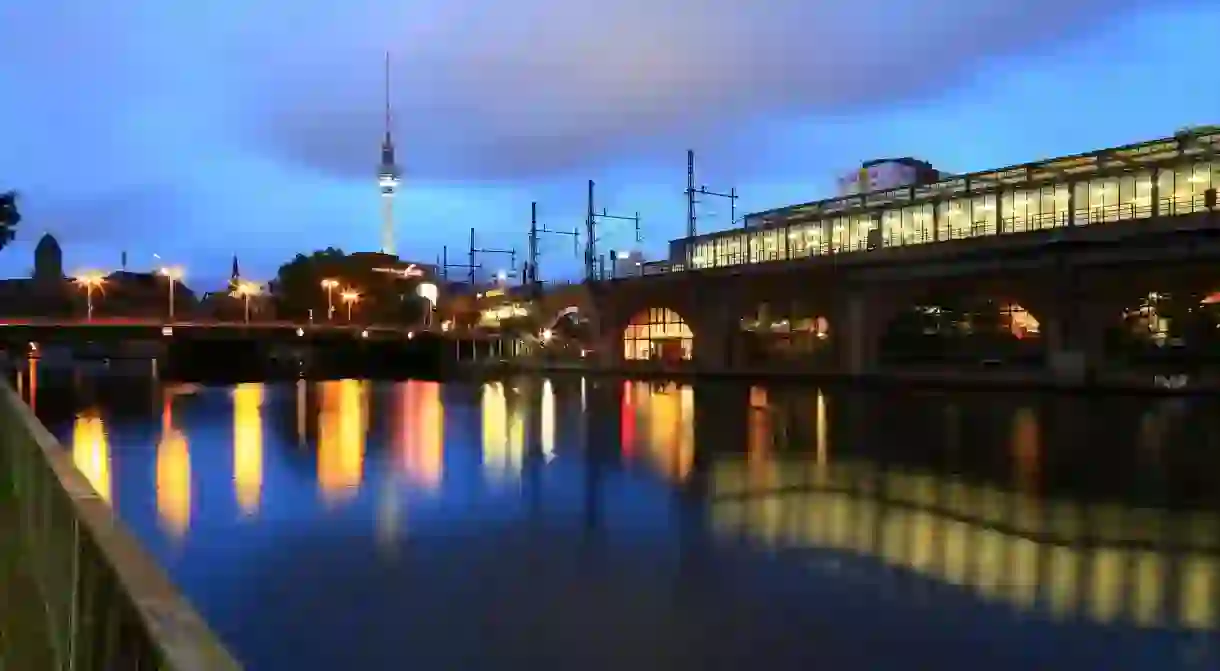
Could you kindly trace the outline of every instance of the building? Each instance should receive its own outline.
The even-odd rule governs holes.
[[[944,177],[934,181],[804,203],[747,215],[748,228],[715,232],[671,241],[668,271],[696,270],[780,261],[1048,229],[1189,214],[1212,209],[1220,181],[1220,130],[1196,127],[1165,138],[974,173]]]
[[[838,196],[848,196],[875,191],[891,189],[906,186],[933,183],[941,178],[940,172],[927,162],[908,157],[897,158],[877,159],[863,163],[860,168],[838,178],[837,191]]]
[[[613,277],[628,277],[642,274],[642,267],[646,261],[643,253],[637,250],[619,254],[613,261],[613,265],[612,269]]]
[[[19,278],[0,280],[0,313],[7,315],[50,316],[62,316],[72,314],[78,295],[64,274],[61,247],[53,236],[46,234],[39,240],[34,252],[34,265],[29,278]]]
[[[94,299],[95,314],[153,318],[163,317],[168,314],[170,296],[169,279],[160,273],[118,270],[109,274],[103,280],[104,295]],[[196,294],[180,281],[175,281],[173,296],[175,313],[181,315],[193,313],[198,304]]]

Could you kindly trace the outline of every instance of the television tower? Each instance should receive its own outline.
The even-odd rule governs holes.
[[[395,255],[394,212],[394,201],[400,177],[400,172],[395,159],[395,151],[391,128],[392,121],[390,99],[390,55],[387,50],[385,57],[385,132],[381,148],[381,163],[379,167],[378,178],[382,199],[381,253]]]

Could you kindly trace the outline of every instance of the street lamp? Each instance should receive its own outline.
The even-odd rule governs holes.
[[[351,322],[353,305],[360,299],[360,293],[352,289],[345,289],[340,295],[341,299],[346,303],[347,309],[347,318],[348,322]]]
[[[73,278],[74,283],[84,288],[86,292],[87,306],[87,321],[91,321],[93,314],[93,292],[104,284],[104,277],[100,272],[94,271],[84,271]]]
[[[328,321],[333,321],[333,311],[334,313],[333,296],[334,291],[339,285],[338,280],[330,278],[321,280],[321,286],[326,290],[328,305]]]
[[[174,321],[175,313],[175,283],[180,282],[184,275],[184,270],[178,265],[173,267],[162,267],[158,272],[167,278],[168,282],[168,319],[170,322]]]
[[[243,299],[244,307],[244,321],[248,324],[250,320],[250,297],[261,294],[261,289],[259,285],[252,282],[244,281],[238,283],[237,287],[235,288],[234,295]]]

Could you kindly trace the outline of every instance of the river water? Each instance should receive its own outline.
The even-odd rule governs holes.
[[[1220,402],[1211,400],[862,391],[714,384],[687,386],[573,378],[521,378],[479,384],[343,381],[215,388],[162,384],[141,372],[38,371],[31,367],[17,384],[80,467],[249,669],[736,669],[751,666],[799,669],[1220,669]]]

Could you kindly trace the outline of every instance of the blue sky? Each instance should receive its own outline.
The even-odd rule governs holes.
[[[355,252],[379,247],[379,200],[375,177],[380,142],[383,51],[392,52],[396,141],[406,177],[397,206],[399,251],[406,259],[432,261],[444,245],[461,254],[473,225],[483,246],[524,248],[531,201],[538,200],[542,224],[562,230],[582,226],[586,179],[598,182],[598,207],[643,215],[646,253],[658,257],[685,228],[685,148],[696,149],[700,184],[741,192],[739,213],[832,196],[835,176],[872,157],[911,154],[958,173],[1168,135],[1181,126],[1220,122],[1220,67],[1215,62],[1214,27],[1220,24],[1220,4],[1198,0],[989,0],[859,0],[849,3],[809,0],[601,0],[412,0],[296,0],[96,3],[83,0],[6,0],[0,6],[0,125],[7,132],[0,156],[0,187],[21,190],[26,218],[16,242],[0,253],[0,275],[28,273],[33,245],[44,231],[60,237],[67,269],[116,267],[124,249],[133,268],[151,267],[155,255],[187,266],[189,283],[202,288],[227,276],[230,257],[237,253],[247,276],[267,278],[294,253],[333,245]],[[543,241],[544,277],[568,276],[579,268],[569,240],[554,237]],[[606,226],[602,249],[634,247],[628,226]],[[702,229],[726,227],[727,206],[711,201],[701,212]]]

